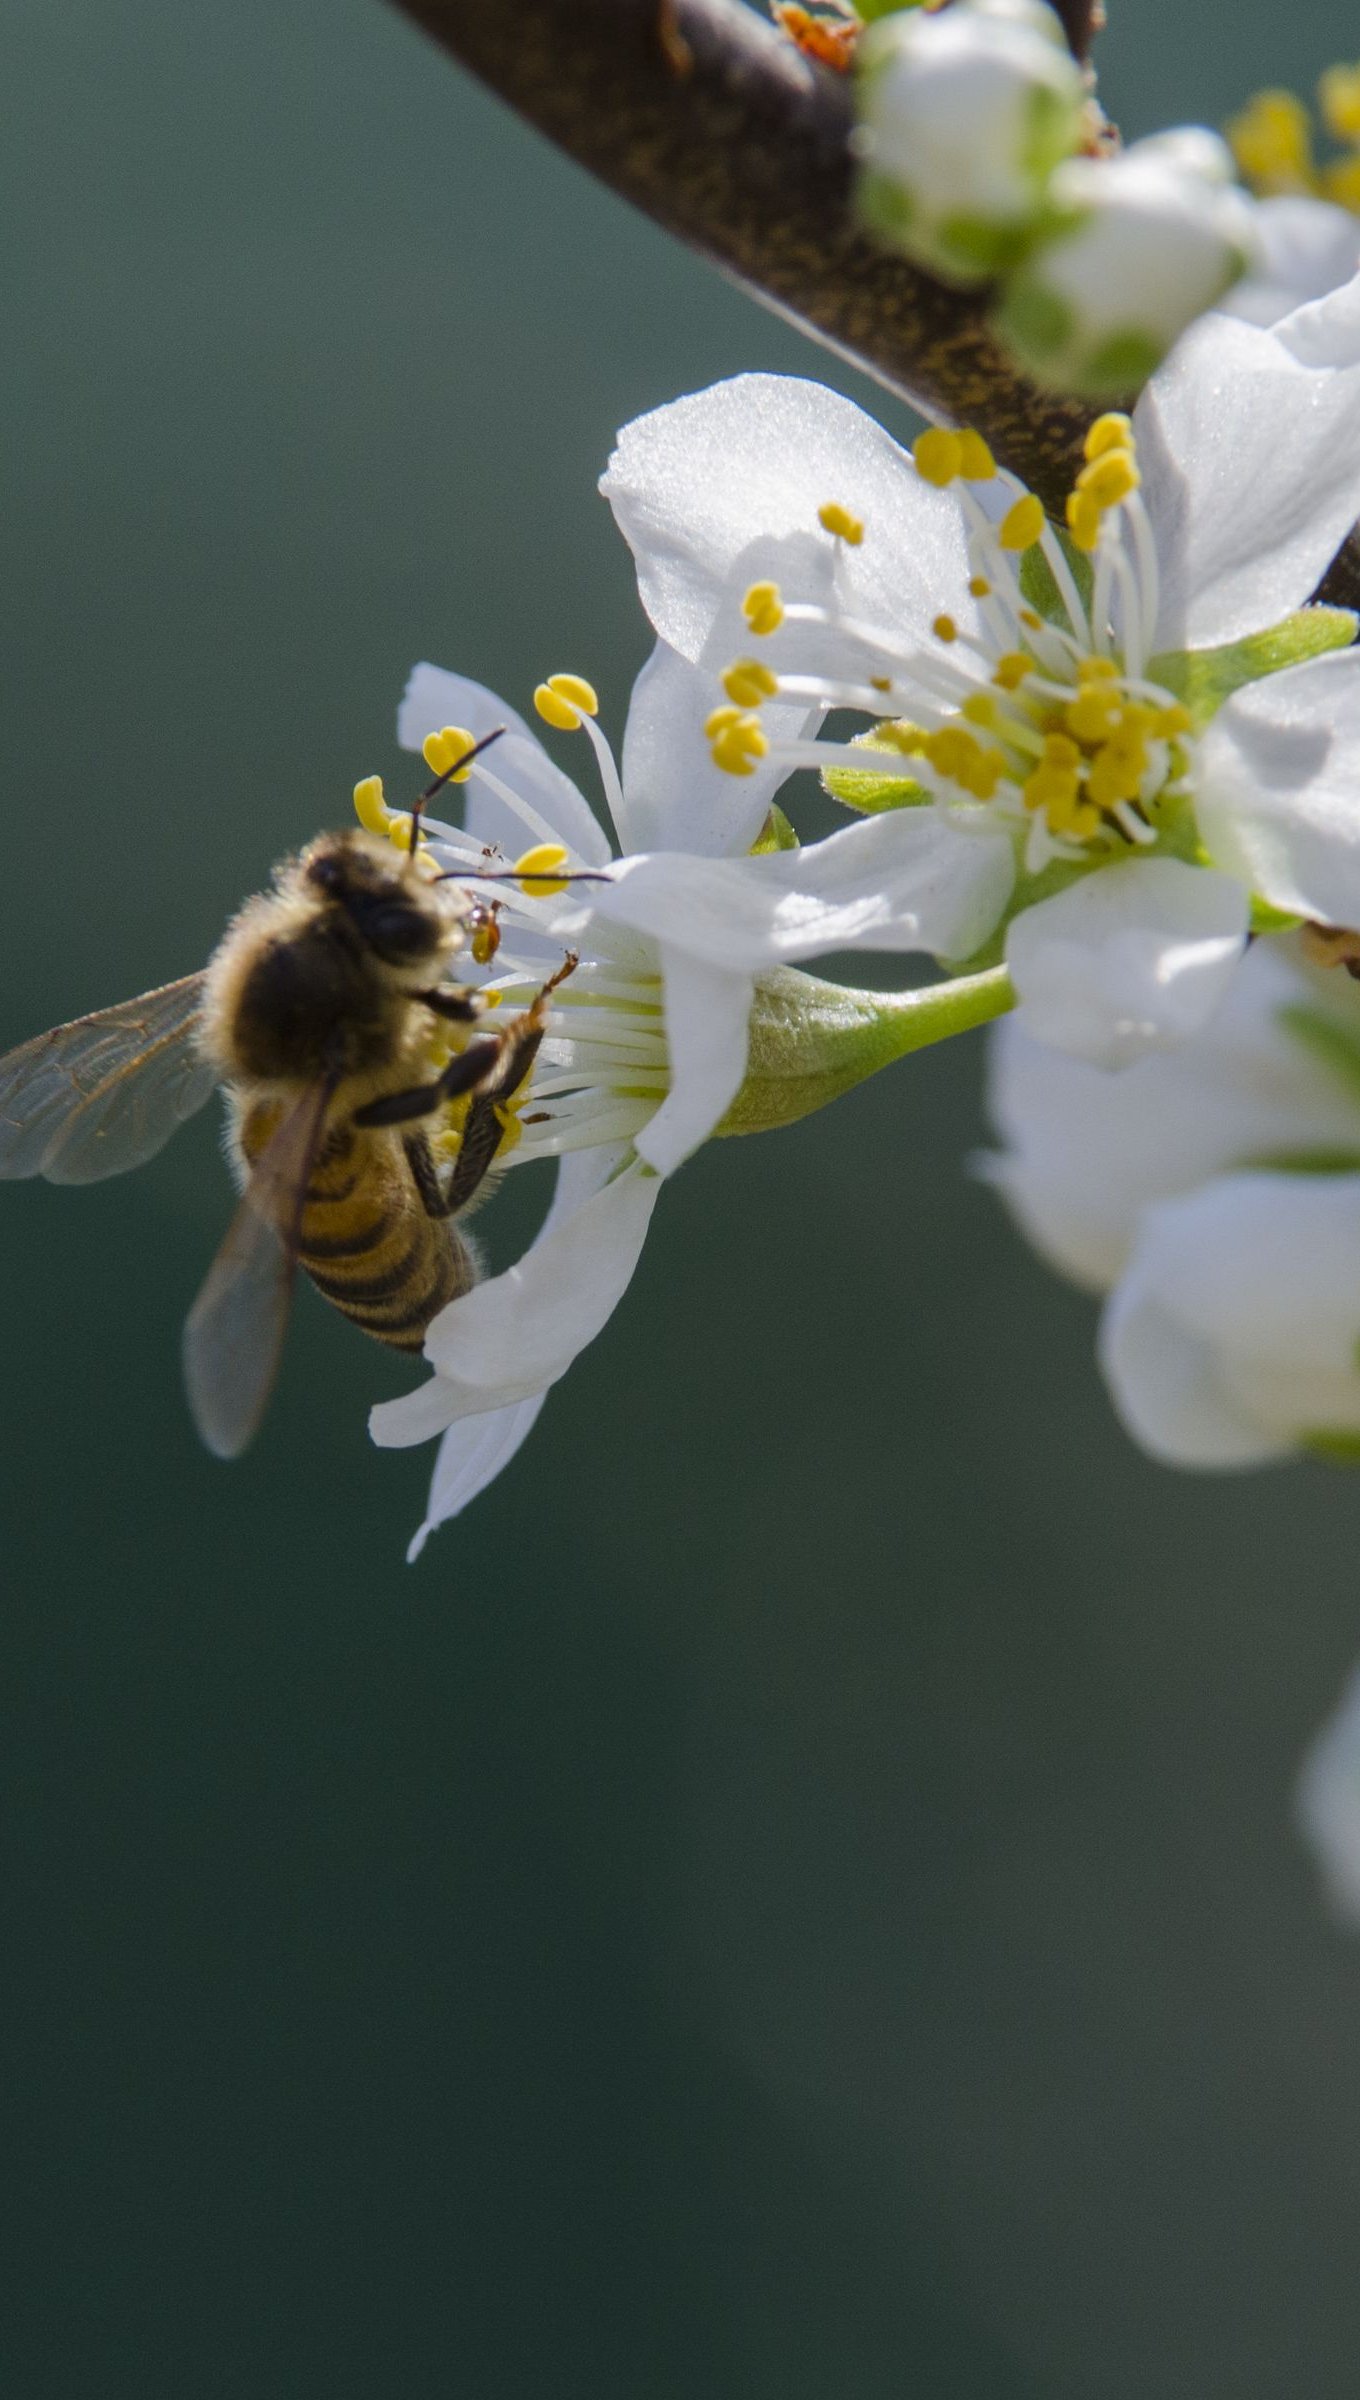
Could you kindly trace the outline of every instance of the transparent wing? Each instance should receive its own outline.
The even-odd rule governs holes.
[[[214,1072],[198,1055],[194,1039],[204,978],[201,972],[118,1005],[55,1028],[0,1058],[0,1179],[42,1175],[56,1183],[86,1183],[133,1168],[155,1155],[183,1121],[206,1103],[216,1085]]]
[[[183,1339],[183,1363],[190,1408],[204,1444],[218,1457],[235,1458],[248,1446],[261,1421],[277,1374],[289,1317],[302,1213],[334,1085],[328,1081],[308,1089],[289,1109],[257,1159],[225,1237],[187,1319]]]

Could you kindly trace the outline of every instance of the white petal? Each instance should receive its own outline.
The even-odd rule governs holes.
[[[1360,1674],[1352,1674],[1335,1713],[1320,1730],[1304,1759],[1297,1790],[1297,1808],[1300,1826],[1317,1855],[1330,1898],[1338,1915],[1353,1926],[1360,1925]]]
[[[1360,1309],[1355,1263],[1360,1237],[1360,1177],[1244,1173],[1225,1177],[1147,1211],[1127,1274],[1108,1306],[1100,1338],[1100,1356],[1125,1423],[1154,1454],[1191,1466],[1246,1465],[1285,1455],[1311,1432],[1360,1430],[1360,1369],[1355,1361]]]
[[[621,755],[625,819],[617,828],[624,851],[682,850],[708,856],[741,856],[760,835],[772,799],[790,770],[771,766],[739,779],[714,766],[703,727],[723,697],[712,669],[693,665],[660,641],[635,684]],[[777,703],[761,713],[772,742],[794,741],[815,730],[823,713]]]
[[[443,1523],[458,1515],[497,1477],[522,1446],[535,1423],[547,1394],[540,1392],[511,1406],[470,1417],[449,1426],[443,1437],[433,1473],[426,1517],[407,1549],[408,1564],[418,1559],[430,1534]]]
[[[1360,510],[1360,285],[1351,285],[1267,331],[1213,312],[1190,329],[1144,392],[1135,414],[1144,497],[1153,522],[1162,574],[1156,649],[1217,645],[1269,625],[1307,600]]]
[[[740,1089],[746,1066],[754,979],[748,973],[730,972],[694,958],[666,943],[660,946],[672,1088],[658,1111],[636,1139],[637,1152],[661,1175],[669,1174],[708,1137]]]
[[[1245,1415],[1222,1386],[1213,1346],[1163,1305],[1135,1255],[1134,1266],[1108,1302],[1098,1338],[1098,1356],[1117,1411],[1127,1431],[1152,1456],[1168,1464],[1201,1469],[1248,1468],[1288,1455],[1288,1443],[1267,1436]]]
[[[432,1364],[465,1394],[459,1415],[546,1387],[565,1373],[577,1354],[599,1334],[631,1279],[660,1186],[655,1176],[635,1171],[626,1173],[543,1236],[517,1265],[451,1304],[432,1324],[425,1349]]]
[[[1346,978],[1306,965],[1292,936],[1252,944],[1209,1025],[1191,1041],[1112,1074],[1032,1040],[1014,1014],[995,1028],[990,1051],[990,1106],[1007,1148],[984,1164],[1038,1249],[1076,1281],[1097,1289],[1112,1285],[1127,1260],[1144,1209],[1250,1161],[1360,1148],[1360,1119],[1347,1088],[1287,1031],[1282,1012],[1297,1005],[1354,1027],[1356,997]]]
[[[966,959],[981,947],[999,921],[1014,882],[1014,851],[1006,833],[960,829],[941,811],[925,806],[892,811],[859,822],[800,850],[725,861],[659,854],[620,861],[611,883],[560,905],[551,928],[562,939],[576,939],[596,914],[722,968],[745,972],[834,950],[857,948],[927,952],[946,959]]]
[[[419,751],[427,734],[457,724],[479,738],[499,725],[507,728],[505,735],[486,755],[486,768],[529,803],[579,862],[592,867],[605,863],[611,854],[608,838],[576,786],[552,761],[524,719],[488,687],[423,661],[412,670],[398,712],[398,743],[406,750]],[[535,843],[533,831],[491,791],[474,766],[465,785],[445,786],[434,811],[452,817],[462,794],[462,822],[474,840],[500,847],[512,861]]]
[[[1360,265],[1360,222],[1345,208],[1306,196],[1286,195],[1257,202],[1255,216],[1264,254],[1261,269],[1242,282],[1218,304],[1226,313],[1258,325],[1273,325],[1302,305],[1320,298],[1352,278]]]
[[[1167,859],[1151,859],[1095,870],[1075,885],[1015,917],[1007,933],[1006,954],[1026,1029],[1037,1039],[1102,1067],[1124,1067],[1152,1050],[1170,1048],[1203,1025],[1221,1000],[1246,942],[1248,893],[1228,876]]]
[[[1360,925],[1360,651],[1347,649],[1242,687],[1220,710],[1201,743],[1196,811],[1201,833],[1216,863],[1239,876],[1279,908],[1339,925]]]
[[[816,383],[771,375],[746,375],[681,399],[623,427],[601,486],[636,557],[642,603],[663,638],[695,663],[704,658],[716,621],[740,588],[767,576],[784,583],[789,599],[820,592],[833,565],[844,605],[890,628],[926,629],[942,608],[971,623],[966,550],[959,508],[949,496],[920,482],[904,452],[862,410]],[[818,526],[818,509],[837,502],[861,519],[866,530],[859,546],[836,545]]]
[[[461,1418],[494,1405],[483,1392],[476,1395],[472,1408],[465,1406],[466,1392],[437,1373],[416,1389],[394,1401],[377,1405],[370,1413],[370,1436],[379,1447],[407,1447],[435,1437]],[[559,1163],[552,1202],[531,1248],[531,1255],[608,1182],[627,1155],[626,1144],[611,1148],[597,1147],[563,1157]],[[532,1382],[526,1391],[500,1395],[506,1403],[534,1396]]]

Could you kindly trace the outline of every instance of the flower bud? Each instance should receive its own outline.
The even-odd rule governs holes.
[[[911,9],[875,24],[860,47],[859,204],[868,225],[930,271],[959,286],[981,283],[1008,269],[1022,256],[1044,219],[1046,190],[1053,168],[1077,147],[1084,94],[1080,71],[1067,48],[1059,21],[1043,0],[960,0],[938,14]]]
[[[1253,203],[1230,183],[1231,161],[1217,138],[1197,127],[1152,138],[1111,159],[1071,158],[1055,171],[1049,197],[1067,228],[1026,261],[1005,291],[995,322],[1008,347],[1037,377],[1053,386],[1094,401],[1131,393],[1145,381],[1190,322],[1213,305],[1259,260],[1260,246]]]

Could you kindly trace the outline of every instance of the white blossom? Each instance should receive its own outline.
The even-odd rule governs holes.
[[[1263,257],[1253,201],[1231,185],[1232,161],[1226,146],[1204,129],[1189,126],[1135,144],[1117,156],[1071,158],[1054,171],[1047,194],[1059,231],[1035,248],[1006,285],[995,317],[1004,338],[1023,364],[1049,384],[1096,401],[1139,389],[1192,320],[1215,305]]]
[[[412,1548],[486,1486],[527,1436],[544,1394],[602,1328],[631,1278],[663,1178],[713,1132],[744,1083],[753,998],[790,961],[855,948],[919,950],[925,927],[969,948],[984,930],[970,854],[946,822],[896,817],[859,822],[815,845],[750,854],[784,765],[735,782],[713,766],[701,727],[706,677],[661,643],[636,682],[619,770],[575,677],[540,687],[559,722],[576,725],[595,746],[606,801],[625,851],[618,858],[587,802],[512,708],[484,687],[425,663],[414,670],[399,715],[399,741],[433,759],[499,728],[499,739],[468,768],[465,825],[425,818],[433,860],[498,908],[499,949],[479,969],[488,1000],[478,1030],[493,1032],[524,1008],[570,950],[576,965],[552,995],[546,1035],[529,1080],[515,1096],[497,1169],[559,1159],[557,1195],[534,1245],[518,1263],[452,1303],[430,1326],[425,1354],[435,1373],[422,1388],[374,1410],[370,1429],[384,1447],[443,1436],[426,1521]],[[795,736],[811,718],[801,701],[779,712]]]
[[[1316,1854],[1328,1896],[1338,1917],[1352,1928],[1360,1927],[1360,1673],[1358,1669],[1350,1678],[1336,1710],[1315,1737],[1304,1760],[1297,1788],[1297,1810],[1301,1829]]]
[[[1336,203],[1304,194],[1288,194],[1257,201],[1255,219],[1259,250],[1252,270],[1217,302],[1220,309],[1247,322],[1268,326],[1351,280],[1360,268],[1360,218]]]
[[[1081,1283],[1111,1291],[1100,1330],[1100,1360],[1124,1424],[1153,1455],[1182,1466],[1253,1466],[1309,1446],[1336,1449],[1360,1429],[1360,1000],[1346,975],[1310,964],[1293,935],[1256,943],[1214,1021],[1178,1051],[1111,1078],[1044,1048],[1013,1023],[1001,1028],[993,1049],[992,1106],[1007,1147],[987,1168],[1039,1249]]]
[[[1083,94],[1081,75],[1055,12],[1040,0],[957,0],[947,10],[908,9],[886,17],[862,38],[857,145],[863,164],[859,204],[870,223],[929,270],[964,285],[988,280],[1018,257],[1044,218],[1049,174],[1079,140]]]
[[[947,828],[956,848],[946,885],[956,922],[921,907],[922,947],[958,963],[962,888],[971,880],[979,948],[1003,942],[1023,1007],[1053,1043],[1109,1065],[1184,1038],[1223,998],[1246,938],[1252,900],[1332,924],[1360,921],[1360,655],[1316,655],[1354,639],[1353,616],[1304,606],[1360,508],[1360,284],[1266,331],[1217,316],[1192,327],[1128,419],[1100,419],[1069,507],[1069,542],[972,433],[931,432],[908,455],[851,403],[805,381],[749,375],[681,400],[625,427],[602,486],[636,555],[642,599],[660,635],[709,676],[713,753],[733,776],[811,764],[849,804]],[[789,735],[776,710],[846,708],[874,720],[862,743]]]

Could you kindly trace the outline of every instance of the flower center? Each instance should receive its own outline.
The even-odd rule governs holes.
[[[1039,499],[999,469],[977,432],[931,429],[914,444],[913,469],[923,484],[955,490],[965,517],[978,632],[966,632],[946,609],[933,617],[930,646],[858,620],[845,606],[791,602],[772,581],[752,585],[742,605],[752,635],[773,642],[786,625],[819,627],[826,633],[827,672],[784,674],[764,658],[738,658],[722,677],[725,701],[706,721],[713,759],[730,774],[750,775],[763,760],[830,769],[852,766],[859,788],[873,780],[875,752],[911,759],[913,777],[932,798],[966,816],[980,804],[1024,830],[1026,864],[1036,872],[1054,855],[1095,858],[1157,843],[1163,803],[1189,792],[1192,760],[1187,709],[1144,673],[1159,603],[1155,547],[1144,505],[1130,419],[1110,412],[1089,429],[1084,462],[1067,503],[1067,542],[1047,523]],[[760,711],[776,698],[871,714],[878,724],[852,743],[770,741]],[[817,514],[837,545],[859,546],[866,528],[847,507],[830,501]],[[884,783],[902,780],[899,765],[881,769]]]

